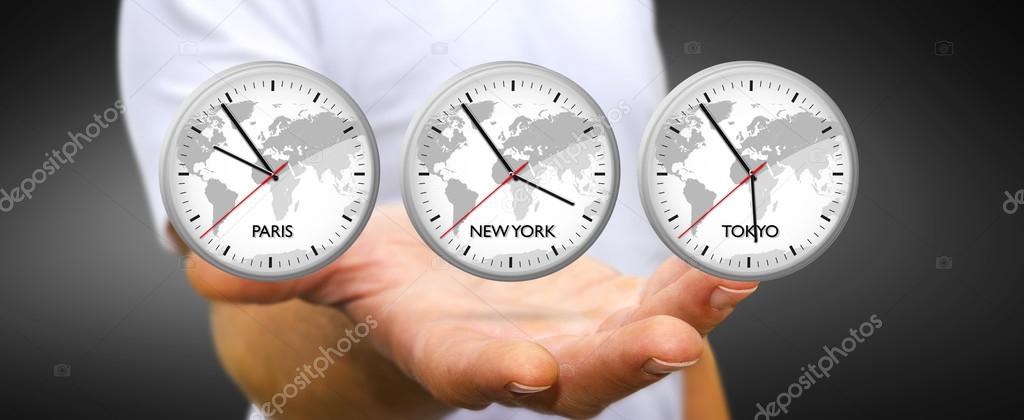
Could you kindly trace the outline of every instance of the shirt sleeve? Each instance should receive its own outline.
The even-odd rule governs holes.
[[[167,216],[161,199],[159,186],[160,154],[165,136],[184,100],[197,86],[218,72],[239,64],[261,60],[285,61],[322,71],[318,58],[319,32],[314,8],[309,2],[282,2],[254,0],[239,2],[133,0],[123,2],[119,19],[118,42],[118,67],[121,95],[126,107],[126,119],[128,132],[157,234],[168,249],[174,249],[165,231]]]

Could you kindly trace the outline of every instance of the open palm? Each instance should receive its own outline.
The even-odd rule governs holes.
[[[370,336],[378,351],[416,380],[440,402],[475,409],[496,402],[571,416],[593,416],[609,404],[660,379],[664,375],[696,363],[703,349],[702,336],[723,320],[738,303],[757,287],[755,283],[732,282],[709,277],[671,257],[648,280],[623,276],[603,263],[584,257],[555,274],[532,281],[512,283],[488,281],[459,271],[440,260],[416,235],[400,206],[378,207],[360,238],[337,262],[315,274],[287,283],[260,283],[233,277],[197,258],[189,276],[198,292],[214,299],[271,303],[298,297],[315,303],[338,307],[355,320],[372,316],[380,325]]]

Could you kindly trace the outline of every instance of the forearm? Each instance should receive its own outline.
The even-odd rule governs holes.
[[[222,364],[244,393],[258,408],[281,419],[300,418],[424,418],[439,417],[449,409],[438,402],[388,360],[379,355],[367,337],[350,334],[355,324],[340,311],[293,300],[284,303],[269,305],[250,305],[216,302],[211,303],[211,318],[214,340]],[[348,340],[351,344],[338,345],[339,340]],[[348,349],[344,354],[330,349],[340,349]]]
[[[704,338],[705,346],[701,360],[686,370],[684,377],[684,404],[685,410],[684,419],[689,420],[697,419],[702,420],[710,420],[729,419],[730,415],[715,357],[708,340]]]

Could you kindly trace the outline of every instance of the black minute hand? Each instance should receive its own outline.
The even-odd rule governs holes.
[[[257,149],[254,144],[235,118],[226,105],[221,103],[222,108],[229,118],[234,126],[238,131],[249,146],[252,151],[258,158],[267,171],[272,171],[272,169],[261,153]]]
[[[706,108],[702,102],[698,105],[716,131],[725,142],[732,153],[739,162],[746,172],[747,174],[751,174],[751,169],[742,158],[737,150],[729,140],[714,118]],[[756,180],[756,177],[750,178]]]
[[[753,239],[756,244],[758,241],[757,214],[756,193],[755,180],[752,175],[750,183],[751,197],[753,220],[754,234]]]
[[[467,115],[476,129],[482,136],[498,159],[510,174],[514,171],[504,157],[479,123],[466,104],[462,102],[461,107]],[[550,196],[571,206],[575,206],[573,202],[538,185],[516,174],[512,174],[512,180],[524,182],[530,186]]]
[[[573,202],[540,186],[533,183],[523,178],[518,175],[514,175],[513,179],[524,182],[530,186],[549,195],[554,198],[559,200],[571,206],[575,206]]]
[[[508,172],[512,173],[513,171],[511,167],[500,152],[471,112],[465,103],[461,103],[461,107],[467,115],[476,129],[480,133],[491,149]]]

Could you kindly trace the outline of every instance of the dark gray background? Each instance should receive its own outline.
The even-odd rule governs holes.
[[[1017,115],[1021,88],[1015,72],[1020,49],[1010,13],[972,3],[749,2],[662,2],[657,3],[659,28],[671,86],[704,67],[730,60],[764,60],[797,70],[823,87],[842,108],[857,138],[862,168],[858,202],[844,234],[824,257],[795,276],[767,284],[713,334],[735,418],[752,418],[756,404],[770,402],[823,354],[822,346],[837,346],[849,331],[876,314],[885,325],[831,371],[832,378],[819,382],[792,403],[787,418],[868,418],[886,416],[990,415],[1015,409],[1022,350],[1020,315],[1011,305],[1021,288],[1021,238],[1024,214],[1003,214],[1004,191],[1024,189],[1024,178],[1018,172],[1024,148]],[[0,390],[4,414],[24,412],[38,418],[70,414],[80,418],[242,418],[246,403],[222,372],[212,350],[205,303],[189,289],[178,259],[158,248],[123,127],[120,121],[79,153],[77,163],[59,171],[37,189],[35,198],[0,216],[4,250],[0,300]],[[64,143],[68,131],[79,131],[119,97],[115,70],[116,4],[24,2],[5,6],[2,93],[4,127],[0,188],[9,189],[41,164],[45,152]],[[932,45],[941,39],[955,42],[954,56],[935,56]],[[53,377],[53,364],[71,363],[71,378]],[[935,270],[935,257],[952,256],[953,270]],[[686,41],[701,42],[701,54],[684,54]]]

